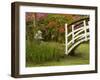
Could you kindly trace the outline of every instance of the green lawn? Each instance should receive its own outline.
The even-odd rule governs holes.
[[[89,42],[87,42],[83,43],[76,47],[74,51],[72,51],[76,54],[73,56],[68,56],[64,54],[65,50],[65,48],[63,44],[52,42],[43,42],[38,44],[35,42],[29,43],[31,42],[27,42],[26,45],[27,45],[26,48],[26,67],[42,66],[57,66],[72,65],[87,64],[89,64]]]

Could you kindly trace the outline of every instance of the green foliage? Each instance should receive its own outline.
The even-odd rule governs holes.
[[[45,41],[53,41],[51,40],[58,42],[64,42],[64,36],[65,38],[64,32],[64,26],[67,21],[66,17],[62,15],[54,14],[48,14],[48,16],[44,19],[37,21],[38,27],[44,32],[43,35]],[[60,29],[60,28],[63,29],[62,33]],[[51,37],[54,36],[54,38]]]
[[[39,63],[45,62],[48,61],[54,61],[52,60],[59,61],[63,56],[64,58],[64,48],[65,46],[61,44],[52,42],[43,42],[39,43],[36,41],[31,41],[33,42],[27,41],[26,42],[26,62]]]

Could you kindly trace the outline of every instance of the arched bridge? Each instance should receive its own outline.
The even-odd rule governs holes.
[[[66,50],[65,54],[67,54],[67,55],[78,45],[83,42],[88,41],[90,36],[89,29],[89,18],[85,18],[74,22],[70,24],[69,25],[65,24],[65,35],[66,41],[65,42],[66,46]]]

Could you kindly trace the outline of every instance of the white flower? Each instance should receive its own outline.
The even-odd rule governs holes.
[[[35,39],[39,40],[43,39],[42,34],[43,33],[39,30],[38,30],[34,37]]]

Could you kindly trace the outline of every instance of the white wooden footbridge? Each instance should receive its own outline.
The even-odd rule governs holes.
[[[84,18],[86,19],[82,19],[73,23],[69,25],[65,24],[65,35],[66,41],[65,42],[66,46],[66,50],[65,54],[69,55],[70,52],[78,45],[83,42],[88,41],[90,36],[89,31],[89,18]],[[70,31],[69,32],[69,30],[70,30]]]

